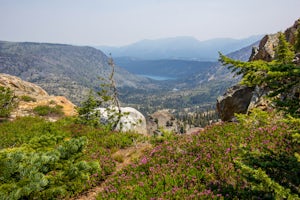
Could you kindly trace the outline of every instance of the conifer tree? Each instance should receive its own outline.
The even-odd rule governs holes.
[[[5,118],[9,116],[15,104],[15,100],[14,102],[15,97],[12,91],[8,88],[7,88],[0,86],[0,118],[3,117]]]
[[[93,91],[90,91],[88,96],[86,100],[82,103],[82,106],[77,109],[79,115],[78,120],[79,123],[88,125],[97,126],[98,126],[100,122],[99,120],[100,114],[98,111],[94,110],[101,105],[101,102],[94,97]]]
[[[88,98],[83,102],[81,107],[77,109],[79,114],[78,122],[83,124],[87,124],[95,126],[99,126],[100,124],[101,112],[96,108],[104,107],[107,113],[108,120],[107,121],[109,126],[111,130],[115,130],[119,124],[121,130],[123,125],[119,123],[123,115],[121,109],[120,102],[118,98],[118,92],[114,78],[115,70],[115,66],[111,54],[108,60],[108,64],[111,68],[111,72],[107,78],[101,77],[99,78],[101,82],[100,87],[100,91],[97,92],[98,97],[95,97],[92,91],[90,91]]]
[[[297,31],[296,36],[296,40],[294,48],[295,48],[295,52],[298,53],[300,52],[300,24],[298,28]],[[298,22],[300,23],[300,21]]]
[[[276,53],[275,59],[281,63],[286,64],[291,63],[295,55],[293,51],[290,49],[292,48],[290,44],[286,41],[285,35],[281,32],[280,32],[278,37],[279,41]]]

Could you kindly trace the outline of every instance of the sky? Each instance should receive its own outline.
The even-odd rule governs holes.
[[[300,0],[0,0],[0,40],[5,41],[19,41],[59,43],[79,45],[88,45],[95,46],[100,45],[121,46],[136,42],[145,39],[155,39],[182,36],[192,36],[201,41],[216,38],[244,38],[253,35],[257,35],[282,31],[293,24],[296,19],[300,18]]]

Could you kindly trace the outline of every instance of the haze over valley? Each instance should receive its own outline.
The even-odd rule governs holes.
[[[277,199],[300,200],[300,136],[300,31],[299,0],[276,1],[270,0],[126,0],[50,0],[46,1],[30,0],[0,0],[0,200],[68,199],[73,200],[96,200],[119,199],[158,200],[181,199],[185,200],[204,199],[230,200],[235,199]]]
[[[246,60],[250,57],[252,47],[267,33],[272,33],[282,30],[298,16],[297,8],[300,2],[293,0],[288,4],[282,2],[272,5],[272,9],[262,9],[269,6],[268,2],[255,1],[243,2],[232,0],[228,3],[220,1],[143,1],[131,0],[126,2],[118,0],[109,2],[89,0],[84,6],[80,3],[66,0],[51,2],[37,2],[30,0],[25,4],[17,4],[12,1],[4,0],[1,6],[1,24],[0,39],[1,43],[0,72],[15,75],[44,87],[50,94],[65,95],[78,105],[83,101],[90,89],[98,92],[100,83],[98,77],[107,77],[110,69],[107,63],[110,53],[116,66],[115,78],[122,103],[141,109],[145,114],[162,108],[183,109],[194,109],[198,107],[209,107],[214,105],[216,97],[224,92],[226,87],[237,82],[238,78],[233,79],[229,71],[218,63],[219,52]],[[279,10],[290,14],[282,16],[274,16],[274,12]],[[252,10],[258,11],[254,16]]]
[[[157,44],[152,45],[148,44],[142,47],[145,57],[134,55],[131,57],[126,56],[112,57],[117,67],[115,77],[121,100],[125,105],[129,105],[137,108],[146,113],[150,113],[160,109],[173,109],[177,110],[190,109],[194,110],[199,107],[206,109],[214,105],[216,97],[224,92],[227,86],[238,80],[225,79],[226,70],[220,74],[219,68],[223,68],[218,63],[216,58],[214,61],[196,60],[192,57],[184,59],[172,59],[174,52],[167,49],[175,45],[178,52],[185,52],[187,49],[205,49],[205,44],[203,48],[201,43],[196,43],[174,40],[170,43],[162,39],[159,41],[166,44],[161,47],[166,50],[164,54],[160,51],[156,52],[156,57],[149,60],[148,51],[151,56],[158,48]],[[50,94],[66,96],[78,105],[82,102],[90,89],[99,91],[101,82],[99,77],[103,78],[108,77],[111,69],[108,65],[108,56],[101,51],[91,47],[84,47],[60,44],[36,43],[24,42],[26,43],[4,42],[0,42],[0,72],[18,76],[25,80],[35,83],[46,89]],[[237,51],[232,53],[233,58],[238,53],[246,58],[250,56],[251,49],[253,45],[257,44],[257,36],[242,40],[230,40],[225,44],[227,51],[234,50],[239,46],[246,44],[248,47],[244,50]],[[215,50],[224,47],[224,42],[218,45],[219,39],[211,40],[211,45],[206,41],[206,45],[213,47]],[[134,43],[131,47],[131,52],[141,52]],[[198,51],[200,56],[206,52],[203,50]]]

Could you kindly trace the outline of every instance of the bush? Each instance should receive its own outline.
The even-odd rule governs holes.
[[[87,182],[92,180],[95,175],[101,174],[100,165],[96,162],[85,162],[80,159],[84,148],[87,142],[85,137],[67,140],[60,136],[54,136],[49,134],[39,137],[35,137],[30,140],[28,144],[25,144],[20,147],[13,148],[0,151],[0,199],[50,199],[66,197],[83,190],[88,187]]]
[[[62,116],[64,114],[62,110],[62,106],[58,105],[57,105],[54,107],[53,107],[46,105],[40,105],[42,106],[38,106],[33,109],[34,113],[35,113],[40,116]]]
[[[131,133],[124,133],[112,132],[108,129],[96,128],[92,126],[74,123],[74,118],[64,118],[55,122],[49,122],[42,118],[38,117],[22,117],[10,122],[5,122],[0,124],[0,134],[2,139],[0,141],[0,199],[63,199],[71,196],[98,184],[107,178],[107,176],[114,172],[116,168],[116,160],[121,161],[122,157],[116,158],[112,158],[112,153],[120,148],[125,148],[134,144],[134,142],[144,138],[142,135]],[[88,144],[85,138],[90,141]]]
[[[24,95],[20,97],[20,101],[21,100],[25,102],[36,102],[36,98],[31,97],[26,95]]]
[[[9,117],[10,114],[15,105],[14,99],[15,97],[12,91],[8,88],[7,88],[0,86],[0,118],[5,118]]]

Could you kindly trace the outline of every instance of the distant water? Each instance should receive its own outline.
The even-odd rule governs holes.
[[[155,80],[161,81],[168,80],[173,80],[177,79],[173,77],[157,76],[149,75],[142,74],[138,74],[138,76],[140,76],[148,78]]]

